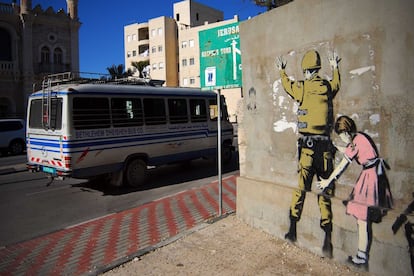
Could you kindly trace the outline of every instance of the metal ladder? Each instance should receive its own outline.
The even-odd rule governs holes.
[[[50,129],[51,115],[56,112],[56,106],[53,107],[51,103],[51,95],[53,91],[52,87],[60,83],[65,82],[72,80],[72,76],[71,72],[64,72],[66,73],[61,73],[49,75],[44,78],[42,82],[42,124],[43,128],[47,130]]]

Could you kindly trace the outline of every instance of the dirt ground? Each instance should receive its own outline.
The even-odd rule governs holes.
[[[258,229],[253,228],[241,221],[233,214],[184,237],[176,241],[131,261],[103,274],[107,276],[114,275],[371,275],[365,272],[354,271],[349,268],[330,259],[324,258],[285,241],[274,237]]]

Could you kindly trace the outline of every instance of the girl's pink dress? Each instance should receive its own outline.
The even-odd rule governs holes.
[[[385,175],[385,169],[382,160],[378,158],[378,153],[375,145],[369,137],[362,133],[357,133],[353,139],[352,143],[348,145],[344,156],[350,160],[355,160],[358,164],[362,165],[363,169],[355,185],[350,197],[351,200],[347,203],[346,213],[360,220],[367,221],[368,215],[368,206],[374,206],[382,208],[392,208],[392,199],[388,181]]]

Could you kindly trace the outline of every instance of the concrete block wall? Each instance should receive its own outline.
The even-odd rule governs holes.
[[[328,60],[329,53],[336,51],[340,57],[341,88],[334,100],[334,116],[347,115],[353,118],[359,130],[371,135],[382,156],[392,168],[387,172],[395,205],[381,223],[373,225],[373,240],[370,253],[369,270],[376,275],[388,275],[393,274],[412,275],[406,240],[402,228],[395,236],[390,229],[396,218],[413,199],[414,185],[414,159],[412,155],[414,147],[413,98],[414,82],[414,15],[414,2],[402,0],[393,1],[379,0],[296,0],[288,4],[241,23],[240,30],[243,71],[243,102],[239,119],[239,129],[240,177],[238,181],[237,214],[241,219],[282,239],[289,228],[288,213],[293,190],[297,185],[297,152],[296,141],[299,136],[296,125],[298,104],[286,94],[281,84],[279,72],[276,67],[276,58],[281,55],[287,61],[286,72],[291,79],[304,80],[301,64],[302,58],[307,51],[312,49],[321,53],[322,67],[319,75],[327,80],[333,77]],[[346,215],[342,200],[348,196],[361,170],[354,162],[341,177],[337,184],[336,196],[333,200],[333,235],[334,259],[344,263],[348,255],[356,254],[357,236],[356,219]],[[303,215],[298,225],[298,244],[320,254],[324,233],[319,227],[320,215],[316,199],[318,190],[314,184],[311,192],[307,193]],[[341,142],[336,134],[332,134],[333,141],[341,146]],[[338,153],[335,160],[339,162],[342,156]]]

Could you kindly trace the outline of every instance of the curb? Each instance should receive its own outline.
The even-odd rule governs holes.
[[[10,174],[27,171],[26,164],[17,164],[19,165],[9,166],[0,167],[0,175],[5,175]]]

